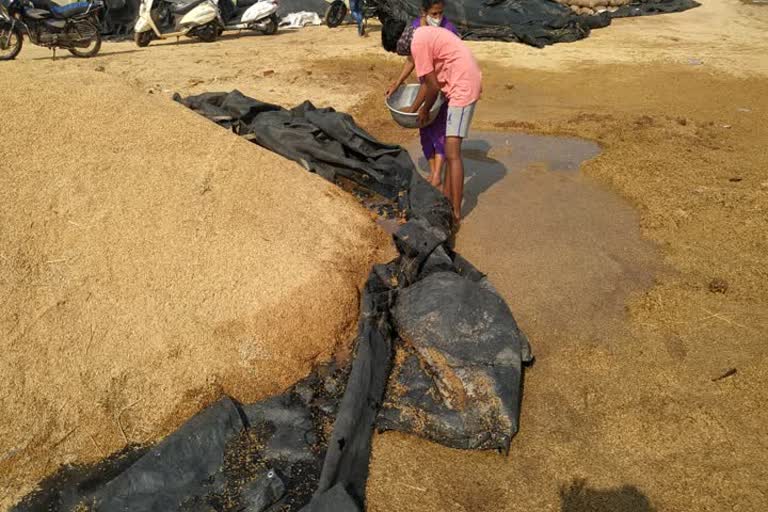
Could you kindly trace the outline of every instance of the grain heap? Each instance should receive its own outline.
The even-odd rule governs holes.
[[[150,96],[102,73],[70,69],[57,71],[55,80],[39,86],[40,72],[34,65],[20,62],[11,73],[0,73],[3,95],[0,155],[0,357],[0,511],[5,509],[61,464],[95,461],[131,443],[148,443],[161,439],[224,392],[250,402],[285,389],[353,340],[358,312],[359,288],[386,241],[368,214],[352,197],[302,168],[234,135],[165,98]]]

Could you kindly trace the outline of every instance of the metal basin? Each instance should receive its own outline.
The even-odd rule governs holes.
[[[420,86],[419,84],[409,84],[400,86],[390,97],[386,99],[386,104],[394,120],[403,127],[408,128],[418,128],[418,113],[408,113],[401,111],[410,107],[413,103],[418,93]],[[429,113],[429,124],[435,120],[444,101],[442,93],[440,93]]]

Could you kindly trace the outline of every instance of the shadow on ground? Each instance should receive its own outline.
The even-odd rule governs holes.
[[[464,142],[463,153],[468,162],[465,168],[464,201],[462,207],[462,216],[467,217],[477,205],[479,196],[488,190],[508,173],[503,163],[487,155],[493,146],[486,140],[474,140],[470,139]]]
[[[560,490],[561,512],[655,512],[656,510],[651,504],[649,498],[636,487],[628,485],[613,489],[603,490],[588,487],[585,480],[576,479],[568,486],[562,486]]]
[[[465,160],[464,199],[462,206],[462,215],[465,219],[474,209],[477,205],[479,196],[488,190],[508,173],[503,163],[487,155],[493,146],[487,141],[479,139],[468,139],[463,144],[462,152]],[[428,174],[428,163],[422,155],[418,160],[417,164],[424,174]]]
[[[136,53],[142,51],[141,49],[135,49],[131,50],[111,51],[97,54],[93,57],[87,59],[93,61],[99,60],[117,55]],[[58,49],[55,61],[73,59],[77,60],[82,59],[68,53],[63,49]],[[30,60],[37,61],[54,60],[52,51],[49,55],[42,57],[35,57]]]

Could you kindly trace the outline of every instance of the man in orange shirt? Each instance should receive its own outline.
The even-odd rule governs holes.
[[[429,26],[414,28],[399,20],[389,19],[384,24],[382,31],[382,44],[386,50],[413,58],[416,72],[423,83],[410,111],[418,113],[420,127],[428,122],[429,113],[441,90],[448,101],[448,111],[445,148],[448,171],[445,187],[445,194],[452,203],[454,219],[458,225],[461,219],[461,205],[463,194],[464,171],[461,150],[462,141],[467,135],[482,88],[482,73],[472,53],[459,37],[446,30]]]

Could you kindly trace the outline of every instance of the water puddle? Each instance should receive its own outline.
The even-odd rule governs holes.
[[[625,305],[630,292],[649,287],[660,266],[656,248],[640,237],[638,214],[629,204],[612,191],[579,172],[582,163],[600,154],[599,145],[583,139],[510,133],[475,132],[464,143],[465,179],[464,221],[457,237],[457,249],[486,272],[526,327],[535,331],[562,331],[578,337],[601,335],[609,324],[624,325]],[[426,173],[426,164],[416,143],[408,148],[422,172]]]

